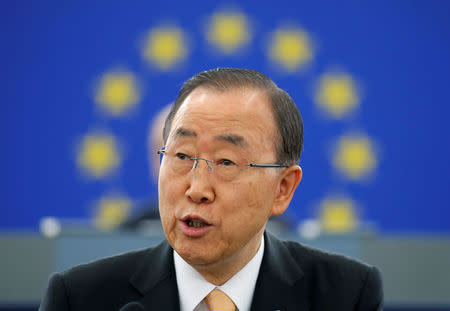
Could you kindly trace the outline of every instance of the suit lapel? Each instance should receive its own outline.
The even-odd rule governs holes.
[[[294,259],[285,245],[271,234],[265,232],[265,249],[264,254],[255,288],[251,309],[252,311],[277,310],[284,311],[288,310],[309,311],[309,304],[308,289],[303,277],[304,273]],[[148,310],[162,310],[175,311],[180,309],[178,292],[173,257],[173,251],[167,241],[163,242],[148,252],[137,265],[136,271],[130,279],[130,283],[143,295],[139,301]]]
[[[288,249],[285,245],[271,234],[266,232],[265,235],[265,250],[258,277],[253,298],[251,311],[271,310],[270,311],[278,310],[282,311],[291,310],[305,311],[309,309],[309,302],[307,288],[303,277],[304,273],[293,258]]]
[[[180,309],[176,277],[173,259],[173,251],[167,241],[164,241],[149,252],[138,265],[136,271],[130,279],[130,283],[143,295],[139,302],[144,306],[146,310],[164,310],[175,311]]]

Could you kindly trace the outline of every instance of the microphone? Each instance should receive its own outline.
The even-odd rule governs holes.
[[[119,311],[145,311],[145,309],[142,304],[141,304],[137,302],[130,302],[123,306]]]

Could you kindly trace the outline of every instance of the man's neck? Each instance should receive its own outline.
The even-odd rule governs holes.
[[[240,251],[234,254],[230,257],[217,262],[205,265],[190,265],[193,267],[209,282],[218,286],[222,285],[225,283],[237,273],[246,265],[247,265],[257,252],[261,244],[261,241],[263,237],[263,231],[261,234],[257,234],[257,236],[248,243],[247,247]]]

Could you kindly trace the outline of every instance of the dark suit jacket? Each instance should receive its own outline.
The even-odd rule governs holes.
[[[383,298],[380,275],[377,269],[343,256],[332,254],[304,246],[294,242],[283,242],[266,232],[265,237],[265,250],[255,289],[251,310],[257,311],[266,310],[290,310],[345,311],[352,310],[369,311],[382,310]],[[113,311],[132,301],[138,301],[148,310],[179,310],[179,301],[172,250],[168,243],[164,241],[156,247],[127,253],[78,266],[61,273],[56,273],[51,277],[46,295],[40,307],[40,311]]]

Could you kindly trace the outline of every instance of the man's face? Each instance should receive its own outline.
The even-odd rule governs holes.
[[[170,169],[166,155],[161,164],[159,179],[159,206],[162,223],[168,241],[178,254],[191,264],[198,267],[224,264],[249,260],[258,249],[267,219],[272,215],[281,169],[273,168],[248,168],[240,170],[240,174],[233,179],[225,181],[218,176],[215,171],[209,172],[204,161],[199,161],[197,168],[180,175]],[[237,162],[266,163],[276,163],[275,142],[277,135],[275,121],[266,96],[262,91],[249,88],[243,88],[222,92],[207,87],[198,87],[188,96],[174,117],[166,147],[168,153],[208,159],[218,161],[225,159],[232,159]],[[199,229],[192,227],[194,218],[202,225]]]

